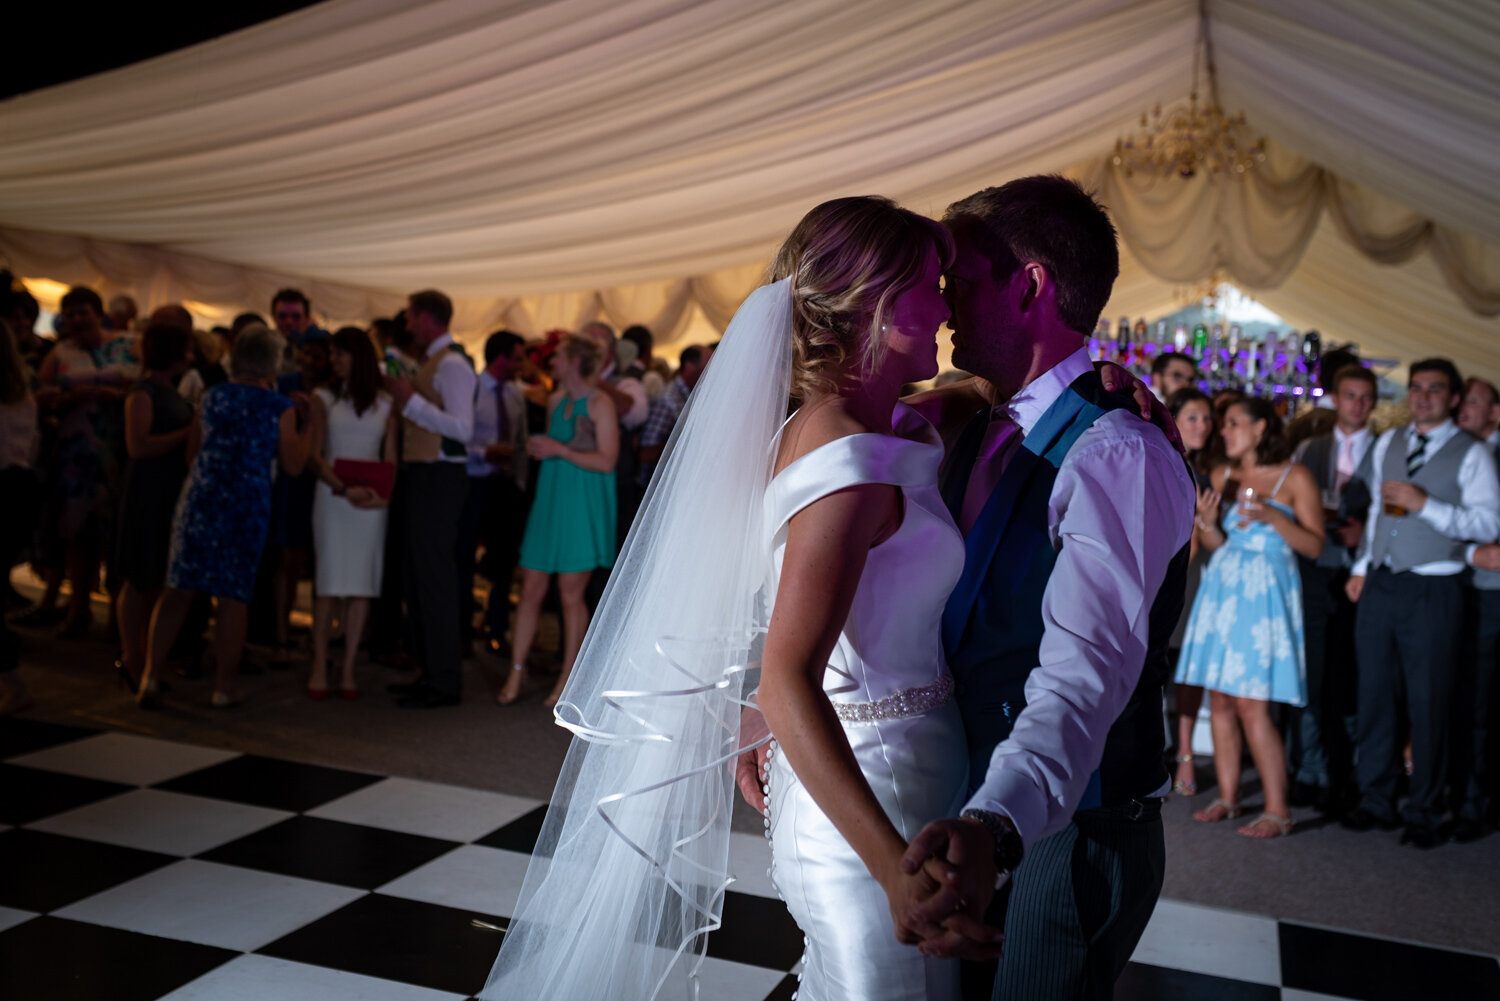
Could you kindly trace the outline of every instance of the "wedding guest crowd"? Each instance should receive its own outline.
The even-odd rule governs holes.
[[[239,704],[238,677],[263,661],[244,657],[246,640],[269,648],[269,666],[295,667],[308,698],[359,697],[362,658],[416,670],[410,681],[386,686],[405,709],[437,709],[463,700],[463,660],[479,647],[505,658],[496,702],[559,697],[592,611],[667,442],[713,351],[707,344],[682,348],[673,369],[643,327],[616,333],[601,321],[533,343],[505,329],[487,337],[479,364],[452,338],[452,301],[436,289],[413,293],[400,315],[329,334],[314,322],[313,302],[296,288],[278,291],[263,315],[246,311],[226,327],[194,332],[188,311],[171,303],[140,319],[135,300],[73,287],[62,299],[57,339],[37,334],[38,302],[7,275],[0,282],[0,559],[32,564],[44,584],[41,599],[26,609],[6,582],[11,622],[75,637],[95,628],[89,595],[106,590],[120,682],[145,708],[162,704],[166,672],[195,675],[194,652],[211,632],[216,656],[212,706]],[[1495,660],[1500,656],[1500,391],[1436,358],[1411,365],[1405,426],[1372,429],[1378,380],[1350,353],[1324,355],[1323,406],[1287,423],[1277,404],[1234,389],[1205,395],[1188,354],[1159,355],[1150,382],[1176,420],[1200,489],[1188,596],[1177,634],[1173,792],[1213,797],[1194,814],[1209,823],[1242,813],[1241,748],[1248,746],[1261,786],[1259,812],[1240,832],[1265,839],[1292,832],[1291,808],[1311,807],[1357,831],[1401,828],[1401,843],[1420,848],[1486,836],[1498,822]],[[0,631],[0,713],[23,711],[35,701],[21,676],[17,633]],[[548,687],[528,684],[539,623],[553,606],[560,617],[560,674]],[[299,585],[311,588],[313,616],[308,650],[292,643],[291,612]],[[1193,745],[1206,692],[1214,782],[1200,782]],[[476,575],[491,582],[484,608],[476,596]]]
[[[1200,492],[1193,551],[1210,553],[1184,611],[1176,681],[1176,794],[1198,795],[1192,741],[1204,689],[1209,696],[1216,795],[1194,817],[1210,823],[1239,816],[1241,741],[1247,742],[1261,783],[1263,811],[1239,833],[1273,838],[1293,831],[1290,807],[1311,807],[1354,831],[1401,829],[1400,844],[1419,849],[1483,837],[1496,826],[1495,660],[1500,654],[1500,484],[1496,474],[1500,392],[1482,380],[1464,381],[1450,360],[1429,358],[1410,365],[1406,407],[1411,421],[1376,435],[1369,422],[1377,397],[1378,379],[1350,353],[1329,354],[1323,407],[1297,418],[1303,433],[1294,453],[1274,403],[1237,392],[1216,400],[1212,414],[1195,412],[1202,395],[1187,389],[1169,399],[1195,467],[1211,476]],[[1201,427],[1210,421],[1219,431],[1202,445]]]

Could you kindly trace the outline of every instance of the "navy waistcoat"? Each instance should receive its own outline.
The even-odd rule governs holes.
[[[1106,393],[1096,373],[1082,375],[1051,406],[1022,441],[967,537],[965,569],[944,611],[943,638],[969,745],[971,782],[976,789],[987,772],[993,749],[1008,736],[1025,704],[1025,683],[1039,663],[1039,647],[1043,632],[1042,598],[1056,558],[1048,530],[1048,504],[1059,467],[1080,436],[1108,411],[1137,406],[1132,398]],[[1152,794],[1167,782],[1161,712],[1163,686],[1170,675],[1167,646],[1182,610],[1189,550],[1185,544],[1175,555],[1150,609],[1148,645],[1139,681],[1126,706],[1109,731],[1103,757],[1077,809],[1113,805]],[[944,471],[942,493],[957,518],[989,415],[981,411],[961,433]],[[1089,601],[1087,593],[1069,597]]]

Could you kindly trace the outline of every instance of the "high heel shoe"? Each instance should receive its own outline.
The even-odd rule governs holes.
[[[1174,781],[1172,788],[1174,794],[1190,797],[1197,794],[1196,780],[1194,776],[1194,779]],[[1181,754],[1176,756],[1175,760],[1179,765],[1192,763],[1195,757],[1191,754]]]
[[[306,694],[308,698],[314,701],[322,701],[327,699],[329,695],[329,688],[325,686],[323,687],[316,687],[310,684],[306,686]]]
[[[525,681],[526,668],[522,665],[513,665],[505,687],[496,697],[496,703],[503,706],[515,704],[520,698]],[[512,680],[515,688],[511,690]]]
[[[360,696],[360,688],[351,686],[349,687],[341,686],[337,690],[340,698],[346,701],[353,702],[358,700]]]
[[[161,708],[160,684],[154,680],[143,682],[135,697],[136,704],[139,709],[147,711],[154,711]]]

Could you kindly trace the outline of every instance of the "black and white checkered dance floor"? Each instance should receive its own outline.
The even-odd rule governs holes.
[[[0,997],[8,1001],[290,1001],[461,1001],[481,989],[517,895],[546,807],[538,801],[489,792],[310,765],[131,735],[6,718],[0,724]],[[1500,998],[1500,963],[1494,958],[1277,921],[1272,918],[1163,900],[1115,996],[1125,1001]],[[735,834],[732,865],[739,879],[726,901],[723,928],[711,937],[702,994],[705,1001],[790,999],[802,940],[767,880],[768,848],[760,836]]]

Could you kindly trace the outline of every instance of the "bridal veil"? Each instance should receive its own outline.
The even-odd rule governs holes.
[[[728,836],[734,796],[733,761],[742,750],[739,724],[746,678],[766,622],[762,591],[771,567],[761,508],[774,463],[773,448],[787,409],[792,353],[792,293],[789,278],[754,291],[734,317],[677,423],[590,627],[555,715],[574,735],[512,919],[481,998],[634,1001],[694,998],[707,932],[717,928],[727,885]]]

